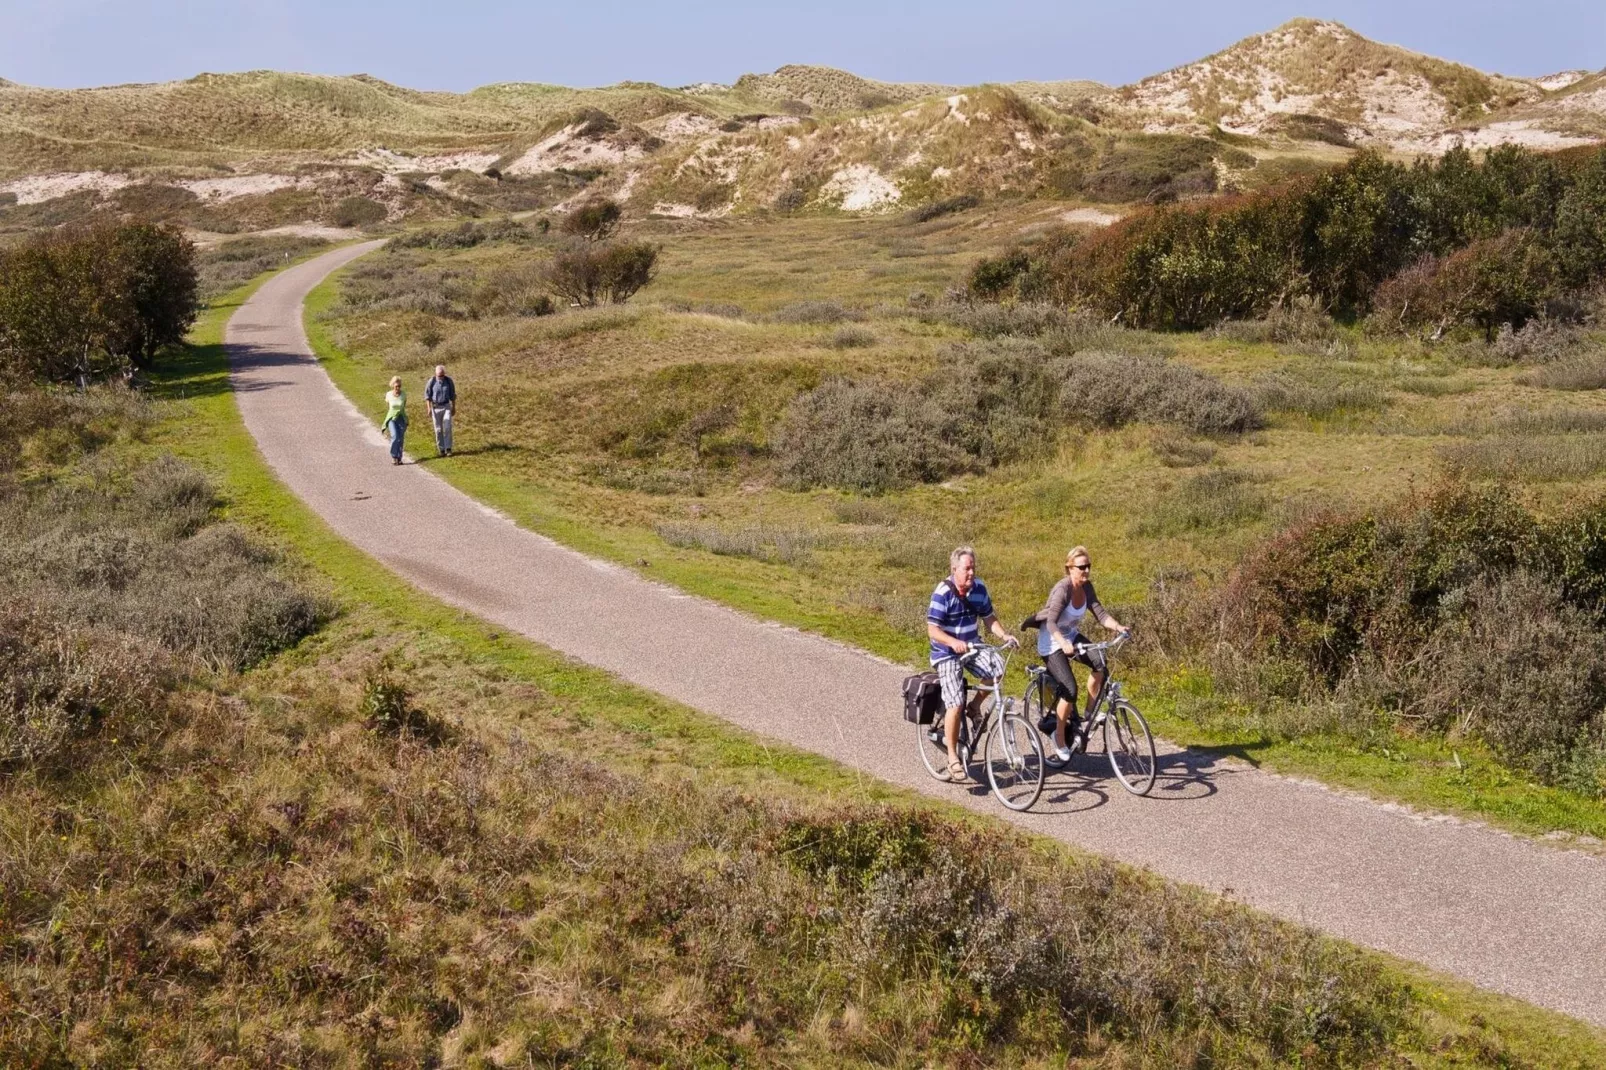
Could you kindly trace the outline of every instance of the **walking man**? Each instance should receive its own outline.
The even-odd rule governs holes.
[[[437,365],[433,377],[428,380],[424,391],[426,403],[433,425],[438,456],[450,456],[452,452],[452,428],[456,397],[454,381],[446,374],[445,365]]]

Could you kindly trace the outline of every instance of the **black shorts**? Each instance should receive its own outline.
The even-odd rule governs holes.
[[[1068,655],[1061,650],[1054,650],[1043,659],[1052,680],[1057,699],[1068,700],[1073,714],[1077,711],[1077,695],[1078,687],[1070,662],[1076,661],[1096,672],[1102,672],[1104,668],[1104,660],[1101,653]]]

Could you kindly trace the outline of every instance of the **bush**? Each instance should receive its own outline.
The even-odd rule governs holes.
[[[1497,329],[1506,324],[1517,329],[1539,314],[1557,291],[1551,257],[1536,234],[1526,231],[1509,231],[1497,237],[1479,240],[1447,256],[1424,259],[1381,285],[1376,294],[1377,315],[1405,326],[1431,326],[1435,338],[1456,325],[1473,324],[1482,329],[1486,339],[1493,342]]]
[[[877,340],[874,333],[864,328],[855,326],[843,326],[838,328],[832,333],[827,342],[831,348],[838,349],[864,348],[875,345]]]
[[[617,304],[626,302],[655,277],[659,246],[644,242],[627,242],[614,244],[580,244],[556,252],[545,268],[544,280],[557,296],[582,307],[593,307],[602,303]]]
[[[330,212],[328,219],[333,226],[349,228],[370,226],[384,221],[388,215],[388,211],[384,204],[362,196],[348,196],[337,203]]]
[[[485,222],[464,221],[452,227],[439,227],[425,228],[397,235],[387,243],[387,250],[418,248],[441,250],[467,249],[494,242],[520,242],[529,240],[532,236],[528,228],[517,220],[505,219]]]
[[[1158,358],[1108,353],[1080,352],[1064,365],[1063,385],[1060,392],[1062,410],[1092,426],[1113,428],[1136,422],[1172,423],[1201,434],[1235,434],[1259,428],[1263,419],[1252,396],[1246,391],[1225,384],[1203,372]]]
[[[976,194],[961,194],[922,205],[906,213],[904,218],[907,223],[916,224],[928,222],[946,215],[958,213],[978,206],[982,199]]]
[[[181,343],[199,309],[194,246],[176,227],[136,224],[100,224],[84,230],[50,233],[0,255],[0,375],[78,382],[149,367],[163,348]]]
[[[1595,356],[1576,358],[1545,365],[1521,376],[1518,381],[1524,384],[1559,390],[1592,390],[1606,388],[1606,353]]]
[[[197,253],[198,295],[202,301],[211,300],[249,281],[262,273],[284,267],[289,261],[329,246],[326,240],[283,235],[263,237],[246,237],[227,241]]]
[[[563,217],[561,225],[565,233],[590,242],[600,242],[611,236],[618,226],[623,214],[621,206],[611,199],[597,198],[578,205]]]
[[[1151,536],[1217,532],[1231,530],[1254,522],[1264,517],[1269,503],[1265,494],[1254,486],[1254,479],[1248,474],[1238,470],[1225,469],[1201,473],[1184,480],[1180,486],[1162,496],[1158,504],[1138,526],[1139,533]]]
[[[965,468],[969,461],[963,451],[943,438],[948,416],[930,400],[908,390],[881,384],[859,384],[833,379],[795,399],[777,431],[774,446],[781,483],[792,488],[831,486],[868,493],[879,493],[914,483],[938,481]]]

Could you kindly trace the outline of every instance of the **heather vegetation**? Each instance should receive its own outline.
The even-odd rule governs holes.
[[[1077,1065],[1369,1065],[1395,1057],[1478,1063],[1589,1059],[1590,1038],[1542,1036],[1495,1003],[1476,1016],[1378,958],[1237,905],[1084,856],[1046,852],[1019,836],[907,804],[864,801],[860,784],[820,763],[773,767],[746,738],[533,650],[528,652],[374,582],[365,559],[319,541],[294,505],[250,508],[284,545],[322,545],[317,572],[260,548],[259,536],[218,520],[213,484],[140,440],[171,441],[213,463],[234,448],[227,493],[281,494],[260,474],[227,399],[193,392],[180,379],[160,416],[125,391],[83,402],[120,432],[41,459],[53,420],[15,418],[25,478],[7,486],[5,582],[23,596],[4,613],[0,832],[14,848],[0,855],[0,1061],[22,1065],[674,1063],[723,1061],[965,1065],[1071,1059]],[[340,615],[307,586],[333,590]],[[608,746],[627,728],[635,746]]]

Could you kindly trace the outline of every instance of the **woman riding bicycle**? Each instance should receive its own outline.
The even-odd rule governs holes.
[[[1039,622],[1038,651],[1054,681],[1058,699],[1054,732],[1054,753],[1047,758],[1051,765],[1062,766],[1072,757],[1067,742],[1067,727],[1075,724],[1077,684],[1070,662],[1079,661],[1090,669],[1088,692],[1090,705],[1096,701],[1105,679],[1102,655],[1090,657],[1077,649],[1085,640],[1079,632],[1083,618],[1091,611],[1100,624],[1111,631],[1123,633],[1129,630],[1112,616],[1098,601],[1091,579],[1091,561],[1087,549],[1079,544],[1068,553],[1065,565],[1066,577],[1054,585],[1044,607],[1034,618]]]

